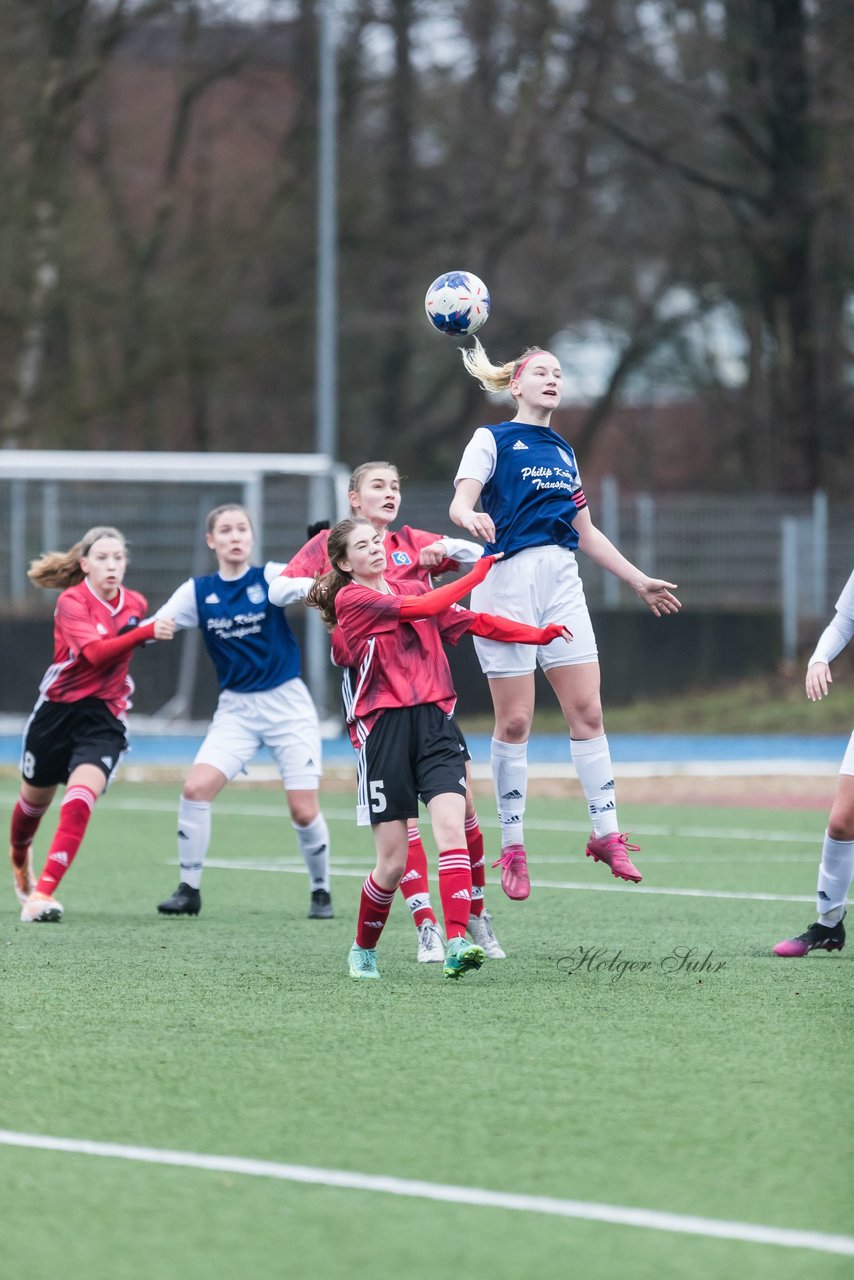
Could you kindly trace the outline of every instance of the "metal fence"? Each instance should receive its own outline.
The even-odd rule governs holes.
[[[154,603],[162,602],[187,575],[204,572],[213,562],[204,544],[203,519],[209,507],[231,500],[246,503],[254,513],[263,557],[284,560],[304,541],[307,522],[325,516],[335,519],[342,510],[345,470],[306,454],[304,471],[287,474],[271,460],[288,455],[164,455],[96,454],[41,455],[0,451],[0,521],[9,554],[0,561],[0,611],[6,614],[48,612],[54,594],[32,590],[25,573],[30,560],[45,549],[70,547],[91,524],[116,524],[127,536],[131,549],[133,584]],[[802,496],[621,493],[612,477],[585,487],[595,521],[628,558],[650,573],[677,582],[684,607],[695,610],[734,609],[779,611],[786,656],[792,656],[804,627],[829,616],[838,592],[854,565],[854,503],[829,503],[824,493]],[[440,533],[454,531],[447,515],[452,485],[406,483],[402,520]],[[589,603],[595,609],[641,608],[632,590],[582,556],[582,574]],[[12,457],[32,461],[30,473],[10,467]],[[40,456],[59,460],[47,473],[37,465]],[[245,470],[253,457],[258,460],[254,475]]]

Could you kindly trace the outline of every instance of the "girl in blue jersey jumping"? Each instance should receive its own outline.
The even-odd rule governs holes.
[[[562,393],[562,368],[554,355],[534,346],[504,365],[492,364],[478,339],[461,354],[467,370],[489,392],[508,391],[517,405],[513,420],[477,429],[465,450],[455,479],[456,493],[449,512],[454,523],[487,542],[487,553],[502,552],[504,557],[472,595],[471,608],[539,626],[562,620],[573,634],[572,641],[559,639],[540,649],[474,638],[479,660],[489,682],[495,714],[491,759],[502,840],[502,885],[509,898],[526,899],[530,891],[523,826],[527,781],[527,743],[533,719],[537,660],[555,693],[570,731],[571,758],[586,798],[593,828],[585,853],[609,866],[615,877],[635,882],[643,879],[627,852],[637,850],[618,829],[611,757],[603,724],[597,647],[574,554],[577,548],[633,588],[656,616],[674,613],[682,606],[672,592],[676,584],[649,577],[629,562],[591,521],[573,449],[549,425]]]
[[[227,503],[212,510],[206,518],[206,542],[217,558],[218,572],[186,580],[154,616],[174,618],[177,628],[200,627],[206,648],[215,666],[221,691],[214,717],[185,782],[178,813],[178,855],[181,880],[175,893],[157,907],[163,915],[198,915],[201,906],[200,881],[211,832],[211,804],[223,787],[248,765],[263,745],[271,751],[282,779],[294,829],[311,884],[310,918],[331,918],[333,913],[329,885],[329,831],[316,797],[321,773],[321,737],[316,709],[300,674],[300,652],[283,610],[268,604],[267,587],[285,566],[271,561],[260,568],[250,563],[255,538],[249,516],[242,506]]]

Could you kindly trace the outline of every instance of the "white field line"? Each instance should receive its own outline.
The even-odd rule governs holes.
[[[694,855],[649,855],[644,851],[642,860],[644,864],[687,866],[708,865],[712,866],[741,865],[791,864],[815,866],[817,855],[767,855],[737,854],[731,857],[721,857],[699,858]],[[586,859],[580,854],[552,855],[537,855],[528,850],[528,866],[587,866]],[[349,865],[364,866],[365,855],[358,856],[340,855],[335,851],[334,862],[336,867],[345,867]],[[296,855],[289,856],[270,858],[269,864],[275,863],[284,867],[301,865]]]
[[[730,891],[671,887],[656,887],[632,884],[602,882],[594,883],[543,880],[531,878],[531,887],[555,890],[621,892],[659,896],[678,896],[747,901],[765,901],[814,903],[815,895],[795,895],[764,893],[746,893]],[[303,863],[295,863],[232,860],[211,858],[205,860],[205,869],[218,869],[234,871],[306,875]],[[330,876],[335,877],[349,877],[365,879],[371,867],[366,860],[361,868],[340,868],[330,865]],[[500,886],[500,880],[491,877],[486,883],[491,886]],[[166,865],[175,866],[171,859]]]
[[[715,839],[764,843],[814,843],[823,833],[824,819],[818,816],[814,832],[762,831],[738,828],[652,824],[631,824],[631,834],[681,839]],[[214,815],[267,818],[280,821],[288,818],[287,808],[283,797],[277,805],[247,805],[216,801],[214,805]],[[178,794],[174,801],[151,800],[143,803],[129,799],[108,798],[101,803],[110,808],[128,812],[150,812],[177,813]],[[585,821],[537,819],[525,816],[525,829],[548,832],[589,833],[591,825]],[[342,810],[324,806],[323,812],[328,821],[335,821],[355,825],[355,808],[349,808]],[[490,830],[498,830],[498,818],[479,816],[480,827]],[[429,826],[429,820],[422,813],[420,821]]]
[[[512,1193],[371,1174],[241,1158],[36,1135],[0,1130],[0,1141],[2,1145],[242,1175],[436,1201],[594,1221],[690,1235],[809,1250],[824,1253],[854,1256],[854,1237],[677,1214],[623,1206]]]

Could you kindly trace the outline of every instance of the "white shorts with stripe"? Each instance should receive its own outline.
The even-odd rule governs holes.
[[[843,759],[840,769],[840,774],[849,775],[854,775],[854,732],[852,732]]]
[[[316,790],[319,786],[322,764],[320,728],[316,709],[307,687],[301,679],[295,678],[273,689],[255,692],[222,691],[209,730],[195,758],[195,763],[211,765],[231,780],[251,762],[263,745],[270,750],[286,790]]]
[[[495,679],[533,673],[538,662],[543,670],[559,666],[598,662],[597,646],[574,553],[566,548],[551,545],[524,550],[505,562],[496,563],[483,582],[471,591],[472,610],[501,616],[539,627],[555,622],[565,624],[574,636],[570,643],[559,638],[547,646],[513,644],[473,637],[478,658],[484,674]]]

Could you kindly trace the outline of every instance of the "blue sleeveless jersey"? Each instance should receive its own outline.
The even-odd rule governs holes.
[[[243,692],[256,692],[273,688],[300,675],[300,651],[283,610],[269,603],[264,568],[252,565],[240,579],[227,580],[216,574],[194,578],[199,624],[206,647],[216,668],[220,688]]]
[[[496,542],[486,546],[487,553],[503,552],[506,559],[529,547],[556,545],[574,550],[580,541],[572,523],[578,512],[586,506],[574,453],[571,447],[551,428],[515,422],[506,422],[485,428],[494,436],[497,452],[495,471],[482,489],[481,505],[494,521],[496,528]]]

